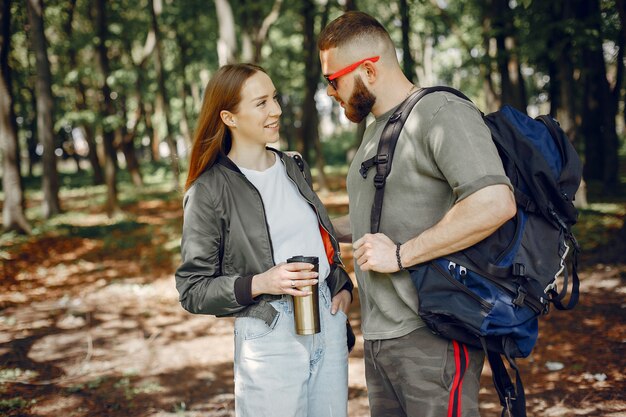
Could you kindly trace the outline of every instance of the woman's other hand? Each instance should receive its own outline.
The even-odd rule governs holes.
[[[352,297],[349,291],[344,289],[338,292],[332,299],[331,310],[331,314],[335,315],[340,308],[347,316]]]
[[[294,296],[305,296],[312,293],[309,291],[303,291],[298,288],[316,284],[318,281],[318,273],[312,270],[314,266],[312,264],[296,262],[292,263],[287,263],[283,262],[263,273],[255,275],[252,280],[252,296],[256,297],[262,294],[272,294],[276,295],[283,294],[288,294]]]

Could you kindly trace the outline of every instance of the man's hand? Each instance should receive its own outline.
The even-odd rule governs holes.
[[[376,234],[366,234],[353,244],[354,254],[355,260],[363,272],[369,270],[384,273],[391,273],[399,271],[396,255],[396,244],[388,237],[380,232]]]

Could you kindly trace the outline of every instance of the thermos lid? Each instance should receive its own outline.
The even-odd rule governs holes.
[[[312,256],[307,256],[297,255],[299,256],[294,256],[288,259],[287,258],[287,263],[301,262],[313,264],[315,265],[319,263],[319,261],[318,257]]]

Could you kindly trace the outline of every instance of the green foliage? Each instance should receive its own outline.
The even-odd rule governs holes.
[[[340,166],[348,164],[346,158],[348,151],[354,147],[355,139],[355,133],[352,131],[347,131],[345,130],[330,137],[322,142],[322,150],[324,154],[324,159],[327,165],[334,166]]]
[[[590,207],[581,211],[578,223],[573,227],[573,231],[583,251],[592,251],[599,248],[604,247],[611,242],[619,229],[622,228],[626,219],[626,206],[622,203],[592,203]]]
[[[73,385],[67,388],[66,391],[69,393],[77,393],[82,392],[86,390],[97,390],[107,379],[107,377],[98,377],[86,383]]]
[[[37,376],[37,372],[29,370],[25,370],[18,368],[6,368],[4,369],[0,369],[0,384],[20,380],[28,380],[33,378]]]
[[[160,392],[164,390],[162,386],[157,383],[153,382],[143,382],[137,385],[133,384],[130,377],[126,376],[117,381],[114,385],[115,388],[123,391],[126,399],[130,401],[138,395],[143,394],[148,394]]]
[[[144,140],[156,134],[162,140],[167,126],[157,103],[157,84],[154,53],[143,55],[151,31],[150,0],[105,2],[109,36],[106,43],[110,67],[107,79],[103,80],[96,53],[95,18],[92,1],[76,0],[75,9],[71,9],[72,2],[54,1],[45,3],[46,34],[53,79],[55,140],[59,147],[69,139],[72,128],[85,127],[97,136],[104,130],[131,134],[137,148],[145,148]],[[493,2],[471,0],[440,1],[409,1],[410,35],[411,48],[420,84],[446,84],[461,89],[485,109],[485,75],[491,71],[496,95],[500,92],[496,61],[507,53],[488,51],[498,30],[493,24]],[[601,25],[593,26],[592,17],[581,17],[579,10],[586,2],[516,0],[507,2],[501,13],[515,42],[513,52],[521,62],[530,105],[550,103],[551,69],[563,50],[567,50],[577,75],[585,65],[581,52],[583,48],[605,48],[608,78],[613,81],[617,63],[616,45],[622,31],[616,0],[599,0]],[[181,136],[186,120],[193,131],[199,113],[203,90],[210,76],[218,67],[217,42],[220,28],[214,3],[201,0],[165,1],[158,22],[162,42],[165,83],[171,111],[170,122],[176,136]],[[291,147],[295,149],[302,119],[302,105],[305,92],[302,2],[283,1],[278,18],[271,27],[262,48],[260,62],[269,72],[281,96],[283,133]],[[10,67],[13,73],[12,87],[22,149],[36,147],[35,68],[31,42],[26,32],[27,16],[22,3],[12,2]],[[243,36],[253,37],[274,5],[276,0],[230,0],[239,51],[243,46]],[[401,18],[398,2],[356,1],[360,9],[377,17],[389,31],[398,49],[401,44]],[[341,132],[322,145],[328,164],[342,164],[346,150],[351,146],[349,134]],[[330,21],[344,11],[340,3],[316,1],[315,26],[317,33],[321,28],[322,12],[328,7]],[[111,91],[114,114],[102,115],[102,85],[105,81]],[[69,178],[62,173],[62,186],[72,188],[89,186],[90,179]],[[28,190],[40,187],[39,179],[26,179]],[[585,91],[578,87],[574,93],[577,106]],[[568,17],[563,12],[566,6],[572,10]],[[317,88],[325,88],[321,78]]]
[[[29,401],[24,399],[20,397],[15,397],[8,399],[0,399],[0,412],[9,412],[19,410],[26,407],[31,404],[33,404],[36,402],[33,400]]]

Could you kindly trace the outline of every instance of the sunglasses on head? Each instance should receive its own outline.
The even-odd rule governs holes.
[[[363,59],[352,64],[344,68],[329,75],[324,75],[324,77],[328,83],[333,89],[337,90],[337,79],[342,76],[347,74],[353,71],[366,61],[377,62],[381,56],[374,56],[376,57],[371,57]]]

